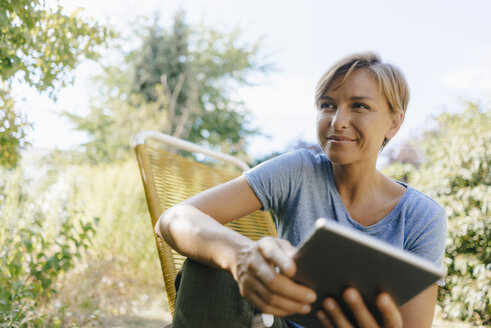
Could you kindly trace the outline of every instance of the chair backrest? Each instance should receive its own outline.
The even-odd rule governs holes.
[[[231,172],[222,168],[205,165],[189,158],[184,157],[163,149],[162,145],[170,146],[174,149],[182,149],[194,152],[198,152],[223,161],[231,162],[242,169],[248,168],[243,162],[228,155],[212,151],[176,138],[155,132],[143,131],[135,137],[136,145],[136,152],[144,187],[153,229],[161,213],[170,207],[202,191],[235,178],[240,174],[240,170]],[[154,234],[156,242],[168,298],[169,308],[173,316],[176,293],[174,282],[178,271],[186,258],[178,253]],[[276,236],[277,233],[270,214],[266,212],[257,211],[245,217],[230,223],[227,226],[254,240],[267,236]],[[152,146],[147,142],[151,138]]]

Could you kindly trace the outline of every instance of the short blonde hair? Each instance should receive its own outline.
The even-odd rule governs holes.
[[[402,71],[397,67],[388,63],[383,63],[379,55],[372,52],[362,52],[349,55],[339,60],[330,68],[326,71],[320,79],[316,87],[315,96],[315,106],[319,106],[320,99],[330,87],[334,79],[343,75],[341,86],[355,69],[366,69],[377,82],[381,91],[387,100],[390,110],[393,114],[402,113],[404,118],[410,97],[408,84]],[[382,148],[386,145],[389,140],[387,139],[383,141]]]

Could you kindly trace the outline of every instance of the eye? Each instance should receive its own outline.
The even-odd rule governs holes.
[[[353,104],[353,108],[363,110],[370,110],[371,108],[367,105],[363,103],[358,102]]]
[[[319,107],[322,110],[331,110],[336,108],[336,105],[334,103],[330,102],[322,102]]]

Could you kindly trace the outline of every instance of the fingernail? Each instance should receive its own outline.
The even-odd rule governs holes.
[[[379,300],[381,305],[383,306],[387,306],[389,303],[389,299],[387,295],[381,295],[380,300]]]
[[[357,296],[356,294],[353,290],[349,289],[345,292],[345,297],[347,301],[352,302],[356,301]]]
[[[286,268],[290,268],[292,265],[292,260],[288,259],[289,260],[285,260],[283,264],[283,267]]]
[[[311,307],[307,305],[304,305],[302,308],[302,313],[309,313],[311,311]]]
[[[306,301],[310,303],[314,302],[316,299],[316,294],[312,292],[311,294],[310,292],[307,296],[307,297]]]
[[[326,319],[326,315],[322,312],[324,311],[319,310],[321,311],[316,312],[318,313],[316,314],[318,319],[321,320],[321,321]]]
[[[331,311],[335,309],[335,305],[334,301],[330,298],[329,298],[324,301],[324,305],[326,309]]]

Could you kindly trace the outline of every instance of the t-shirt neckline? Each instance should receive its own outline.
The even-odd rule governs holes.
[[[334,195],[344,211],[348,220],[356,229],[364,231],[373,231],[378,230],[379,227],[384,228],[386,221],[390,220],[394,213],[398,212],[400,207],[402,207],[408,196],[411,187],[405,183],[397,180],[392,180],[406,188],[404,193],[396,205],[388,214],[378,221],[372,225],[364,226],[352,218],[349,212],[343,202],[341,198],[335,182],[333,174],[332,167],[330,160],[328,158],[328,165],[329,175],[333,187],[333,191]]]

